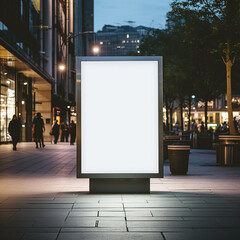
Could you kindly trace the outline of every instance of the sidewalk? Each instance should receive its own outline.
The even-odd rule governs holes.
[[[34,143],[20,143],[17,151],[13,153],[11,145],[0,145],[0,240],[12,239],[23,240],[27,239],[32,240],[96,240],[134,239],[147,240],[215,240],[240,240],[240,167],[220,167],[215,164],[215,152],[210,150],[191,150],[188,176],[174,176],[170,175],[167,161],[164,168],[165,177],[161,179],[151,179],[151,194],[103,194],[93,195],[88,193],[88,179],[76,179],[76,147],[66,143],[46,144],[46,149],[35,149]]]

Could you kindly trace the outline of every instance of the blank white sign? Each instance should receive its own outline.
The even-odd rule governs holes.
[[[81,61],[81,144],[81,174],[136,173],[159,173],[158,140],[158,61]]]

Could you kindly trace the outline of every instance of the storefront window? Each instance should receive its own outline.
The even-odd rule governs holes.
[[[10,120],[11,122],[12,117],[15,113],[15,81],[9,78],[8,79],[7,73],[5,76],[4,72],[1,76],[0,83],[0,133],[0,141],[3,142],[7,141],[11,141],[11,138],[8,132],[8,127]]]

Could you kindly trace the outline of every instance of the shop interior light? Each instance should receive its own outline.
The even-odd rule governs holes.
[[[25,87],[28,83],[26,82],[24,82]]]
[[[26,104],[25,103],[25,101],[21,101],[22,105]]]
[[[9,84],[10,84],[10,80],[7,80],[6,83]]]

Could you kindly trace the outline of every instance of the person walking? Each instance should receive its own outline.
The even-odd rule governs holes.
[[[203,120],[200,127],[201,134],[202,133],[203,133],[205,129]]]
[[[57,144],[59,137],[59,125],[57,120],[56,119],[52,128],[52,134],[54,137],[54,144]]]
[[[70,126],[70,145],[74,145],[75,140],[76,136],[76,125],[72,119]]]
[[[16,115],[13,115],[13,117],[9,124],[8,129],[8,131],[11,137],[12,137],[13,149],[15,151],[17,150],[16,146],[17,146],[18,141],[19,142],[21,130],[21,124],[19,120]]]
[[[35,140],[36,146],[36,148],[38,148],[38,144],[39,142],[41,148],[41,145],[44,149],[45,145],[44,144],[43,133],[45,130],[44,122],[43,120],[40,112],[38,112],[36,118],[34,118],[33,123],[33,136]]]
[[[193,132],[197,133],[198,131],[197,124],[194,119],[193,121],[192,119],[192,122],[190,130]]]
[[[61,129],[61,142],[64,142],[64,130],[65,126],[64,122],[62,122],[60,127]]]
[[[234,126],[236,133],[237,135],[238,133],[238,120],[237,122],[236,117],[234,117]]]
[[[69,125],[67,124],[65,124],[64,130],[64,134],[66,141],[67,142],[68,142],[69,134]]]

